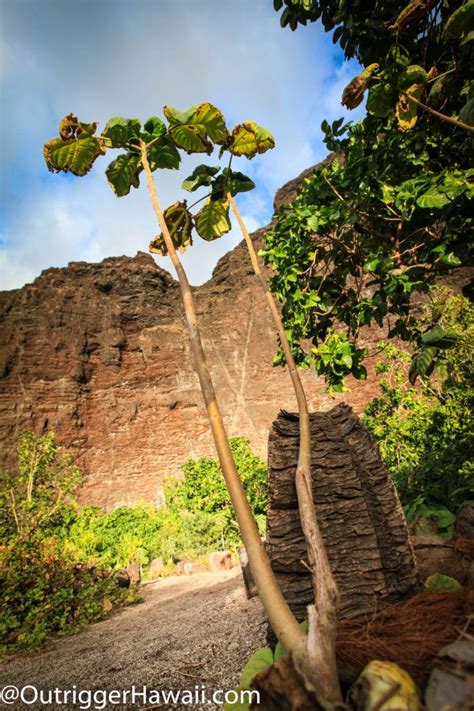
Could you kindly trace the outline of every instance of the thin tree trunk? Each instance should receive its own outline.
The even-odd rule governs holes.
[[[234,461],[211,379],[202,344],[191,290],[187,277],[174,246],[157,198],[153,176],[148,162],[146,144],[141,142],[141,157],[147,180],[148,188],[153,208],[160,226],[169,255],[178,275],[194,364],[199,380],[224,478],[232,501],[259,595],[275,634],[286,649],[293,652],[298,656],[304,648],[306,641],[306,636],[291,612],[280,590],[261,541],[257,526],[244,492]]]
[[[310,420],[306,397],[276,302],[268,288],[265,277],[261,270],[253,244],[233,197],[229,192],[227,197],[242,231],[250,256],[253,268],[263,289],[278,332],[297,400],[299,415],[300,437],[298,459],[295,480],[301,524],[305,538],[312,577],[315,605],[308,608],[309,626],[306,663],[312,666],[312,671],[304,669],[305,676],[316,679],[316,692],[329,701],[336,703],[342,701],[336,665],[336,643],[338,596],[338,589],[330,567],[324,543],[317,520],[312,493]]]

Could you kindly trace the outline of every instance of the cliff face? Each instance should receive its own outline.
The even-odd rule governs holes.
[[[197,378],[191,364],[178,284],[145,253],[140,252],[134,257],[109,258],[98,264],[72,263],[66,268],[45,270],[35,282],[15,291],[0,293],[0,438],[3,444],[1,459],[11,467],[16,438],[22,430],[31,429],[38,433],[54,430],[58,439],[73,455],[85,476],[80,500],[109,508],[143,499],[150,502],[162,502],[162,477],[178,473],[188,457],[215,456]],[[296,410],[289,377],[283,369],[271,367],[277,341],[267,306],[251,268],[243,243],[220,260],[209,283],[194,289],[198,314],[211,371],[230,436],[248,435],[256,452],[265,457],[270,426],[280,409]],[[334,405],[314,373],[303,372],[311,409],[318,412]],[[353,383],[344,398],[358,413],[378,390],[372,378],[364,383]],[[369,340],[377,342],[379,334],[372,332]]]

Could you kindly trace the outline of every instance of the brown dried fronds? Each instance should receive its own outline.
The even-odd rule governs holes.
[[[342,664],[354,669],[355,674],[360,672],[370,660],[377,659],[395,662],[408,672],[421,688],[425,685],[438,653],[442,647],[456,640],[462,631],[466,632],[473,619],[468,617],[474,608],[474,588],[463,588],[447,593],[423,592],[403,602],[391,606],[377,612],[370,618],[346,620],[339,624],[337,639],[337,655]]]

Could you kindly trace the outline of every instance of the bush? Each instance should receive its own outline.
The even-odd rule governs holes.
[[[78,519],[77,506],[71,496],[82,479],[70,456],[62,454],[53,433],[38,437],[27,431],[20,436],[18,446],[18,471],[15,477],[3,470],[0,487],[1,540],[5,542],[0,548],[0,654],[38,646],[49,636],[55,634],[68,634],[79,630],[84,624],[104,618],[115,604],[124,604],[139,599],[134,591],[129,592],[119,588],[110,571],[102,570],[78,563],[68,551],[67,535]]]
[[[212,459],[189,460],[184,466],[184,480],[168,478],[166,482],[166,505],[159,509],[150,505],[123,506],[104,514],[98,507],[88,506],[79,509],[72,496],[80,481],[80,472],[68,456],[62,455],[52,433],[37,438],[31,433],[24,433],[19,440],[18,451],[19,471],[15,478],[4,471],[0,488],[0,510],[3,522],[2,540],[6,543],[0,550],[0,633],[4,641],[0,653],[38,646],[50,635],[74,633],[85,624],[105,617],[113,605],[136,601],[137,593],[124,591],[114,582],[112,570],[136,561],[145,566],[155,557],[161,556],[166,561],[176,558],[199,558],[211,550],[238,546],[240,536],[218,462]],[[252,454],[248,440],[236,437],[231,445],[242,480],[253,510],[263,527],[266,504],[266,467],[260,459]]]
[[[135,592],[119,588],[110,572],[74,563],[64,556],[56,539],[43,540],[37,536],[31,535],[13,541],[0,549],[0,646],[0,654],[20,649],[38,647],[48,636],[71,634],[78,631],[87,623],[103,619],[114,605],[130,603],[139,600]]]
[[[377,370],[385,375],[380,384],[382,395],[372,400],[365,410],[364,423],[379,444],[382,456],[393,477],[405,508],[408,522],[418,522],[418,532],[439,532],[450,535],[456,513],[474,498],[474,448],[472,407],[474,398],[473,381],[473,307],[463,296],[454,296],[445,288],[436,291],[432,300],[425,308],[424,319],[427,325],[438,324],[453,337],[453,347],[445,352],[444,360],[436,379],[422,378],[419,387],[412,387],[406,378],[410,356],[393,346],[386,346],[384,360],[377,365]]]
[[[190,460],[183,466],[184,480],[165,479],[165,493],[168,510],[178,515],[184,511],[193,516],[200,512],[217,517],[209,536],[215,545],[225,548],[238,546],[241,542],[239,530],[228,492],[223,479],[218,461],[210,458],[202,458],[198,460]],[[267,505],[267,469],[265,463],[257,456],[252,453],[249,440],[242,437],[230,439],[233,456],[248,500],[257,521],[261,534],[265,529],[265,517]],[[188,518],[188,528],[194,526]]]

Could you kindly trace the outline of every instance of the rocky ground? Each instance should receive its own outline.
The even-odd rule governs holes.
[[[0,688],[10,685],[21,687],[28,685],[47,690],[121,690],[146,687],[157,690],[188,690],[209,696],[217,689],[229,690],[236,687],[242,669],[253,650],[265,645],[266,622],[258,597],[247,601],[239,567],[228,571],[199,573],[191,576],[165,578],[142,587],[144,603],[121,610],[109,619],[91,626],[76,636],[53,640],[41,651],[29,656],[17,656],[1,663],[0,670]],[[193,702],[177,704],[131,702],[89,705],[86,696],[83,705],[71,703],[72,695],[69,703],[23,704],[17,701],[1,708],[41,710],[50,709],[109,709],[115,711],[130,709],[223,709],[207,697],[206,704]]]

